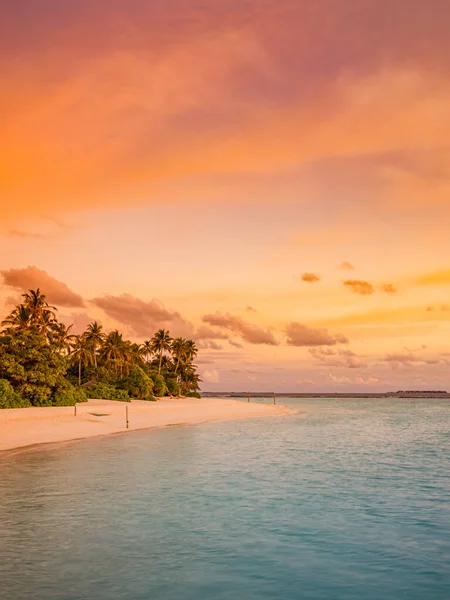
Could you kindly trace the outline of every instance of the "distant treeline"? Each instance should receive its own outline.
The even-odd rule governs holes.
[[[447,394],[447,390],[400,390],[394,393],[398,394]]]

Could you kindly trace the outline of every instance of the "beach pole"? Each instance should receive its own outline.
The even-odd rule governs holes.
[[[77,407],[75,403],[74,408],[74,415],[76,418],[77,414]]]
[[[273,403],[275,406],[276,402],[276,395],[277,394],[273,393]]]
[[[248,392],[248,402],[250,402],[250,392]]]
[[[126,406],[126,427],[128,430],[129,426],[128,413],[128,406]]]

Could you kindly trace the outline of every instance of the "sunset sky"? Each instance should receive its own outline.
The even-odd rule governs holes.
[[[0,313],[6,315],[25,289],[39,286],[79,332],[93,318],[109,329],[117,327],[135,340],[148,339],[160,326],[196,340],[200,350],[198,362],[204,390],[377,391],[396,389],[450,389],[450,1],[446,0],[20,0],[2,3],[0,28]]]

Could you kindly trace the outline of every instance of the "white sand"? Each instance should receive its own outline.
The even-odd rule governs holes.
[[[129,414],[129,431],[134,430],[201,423],[209,421],[235,419],[250,417],[291,414],[295,411],[286,407],[244,402],[226,399],[161,399],[156,402],[148,402],[135,400],[130,403],[105,400],[93,400],[77,405],[77,416],[74,415],[74,407],[33,407],[22,409],[0,409],[0,451],[11,450],[37,444],[61,442],[117,433],[126,431],[126,406]],[[95,417],[93,413],[104,415]]]

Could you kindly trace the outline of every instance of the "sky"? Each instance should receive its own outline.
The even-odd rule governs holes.
[[[444,0],[173,0],[21,0],[3,3],[0,31],[0,316],[7,315],[24,291],[38,286],[58,308],[60,317],[80,331],[95,318],[109,330],[117,327],[137,342],[149,338],[160,326],[197,341],[203,390],[331,392],[384,391],[402,389],[450,389],[450,41],[450,2]]]

